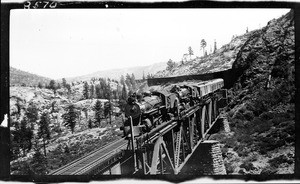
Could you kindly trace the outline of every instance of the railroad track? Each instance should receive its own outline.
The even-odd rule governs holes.
[[[128,141],[123,138],[121,139],[116,141],[109,144],[109,145],[105,146],[98,150],[96,150],[92,152],[85,156],[75,160],[68,164],[48,174],[51,175],[76,175],[85,174],[89,172],[100,165],[98,164],[100,164],[104,162],[108,159],[115,155],[116,155],[126,148],[127,146]]]

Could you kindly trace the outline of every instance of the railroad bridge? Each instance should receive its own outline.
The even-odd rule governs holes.
[[[124,175],[133,174],[142,175],[191,173],[192,171],[200,171],[204,174],[226,174],[221,152],[217,141],[208,140],[210,134],[218,132],[221,126],[225,131],[229,131],[228,123],[220,112],[227,104],[227,89],[222,89],[216,93],[208,95],[198,103],[191,107],[180,112],[179,116],[173,117],[169,120],[160,124],[149,132],[142,134],[135,138],[132,124],[130,132],[132,136],[115,141],[106,146],[72,162],[50,173],[50,175],[109,175],[120,174]]]

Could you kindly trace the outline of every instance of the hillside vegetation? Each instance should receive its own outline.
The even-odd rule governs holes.
[[[36,86],[40,83],[44,85],[49,83],[51,79],[37,75],[27,72],[11,67],[10,68],[10,86]]]
[[[184,63],[176,63],[173,67],[169,67],[164,70],[157,73],[154,77],[168,77],[184,75],[210,73],[230,69],[237,69],[241,74],[233,87],[228,92],[230,102],[225,111],[227,117],[232,131],[229,133],[222,132],[211,136],[211,139],[216,139],[220,141],[227,171],[228,174],[262,174],[266,175],[275,174],[290,174],[294,173],[295,153],[295,57],[295,36],[293,10],[289,13],[277,19],[272,20],[264,27],[233,38],[230,43],[225,45],[212,54],[202,57],[197,57]],[[154,86],[150,87],[160,89],[160,86]]]
[[[233,174],[290,174],[294,173],[295,151],[295,88],[294,84],[295,80],[294,31],[294,24],[293,13],[292,11],[276,20],[270,21],[267,26],[262,29],[249,33],[249,38],[241,48],[238,53],[232,67],[242,70],[242,74],[233,88],[229,90],[231,101],[226,110],[227,117],[231,127],[232,132],[228,134],[213,135],[212,138],[218,139],[223,145],[223,155],[225,158],[225,164],[228,173]]]
[[[122,77],[121,81],[99,78],[94,78],[86,82],[80,81],[69,83],[64,80],[57,82],[52,80],[45,86],[34,87],[18,85],[10,87],[10,103],[11,157],[11,174],[45,174],[78,158],[115,140],[120,139],[123,134],[119,127],[123,124],[122,108],[127,99],[127,95],[138,89],[140,85],[134,81],[134,75],[126,75],[126,78]]]

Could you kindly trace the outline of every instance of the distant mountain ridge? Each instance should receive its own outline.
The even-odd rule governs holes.
[[[11,67],[10,68],[10,86],[36,86],[40,83],[44,84],[42,85],[49,84],[49,83],[51,79],[46,77],[41,76],[27,72]]]
[[[94,77],[97,78],[109,78],[119,80],[122,74],[125,77],[126,74],[134,74],[136,79],[142,79],[144,73],[145,77],[149,74],[153,74],[157,73],[157,72],[165,69],[167,65],[166,62],[158,62],[160,63],[155,63],[151,65],[143,66],[132,67],[115,69],[99,71],[89,74],[81,76],[67,78],[65,79],[69,82],[78,81],[85,81],[89,80]]]

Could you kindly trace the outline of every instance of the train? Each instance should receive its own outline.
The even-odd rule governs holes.
[[[169,89],[164,89],[151,92],[146,92],[142,94],[137,94],[135,93],[129,97],[125,106],[125,117],[124,126],[120,129],[122,129],[125,137],[131,137],[133,133],[135,137],[147,132],[149,132],[154,128],[162,123],[175,118],[180,118],[180,113],[185,110],[193,107],[202,101],[208,96],[219,90],[224,87],[224,80],[220,78],[211,80],[198,82],[186,82],[172,85]]]

